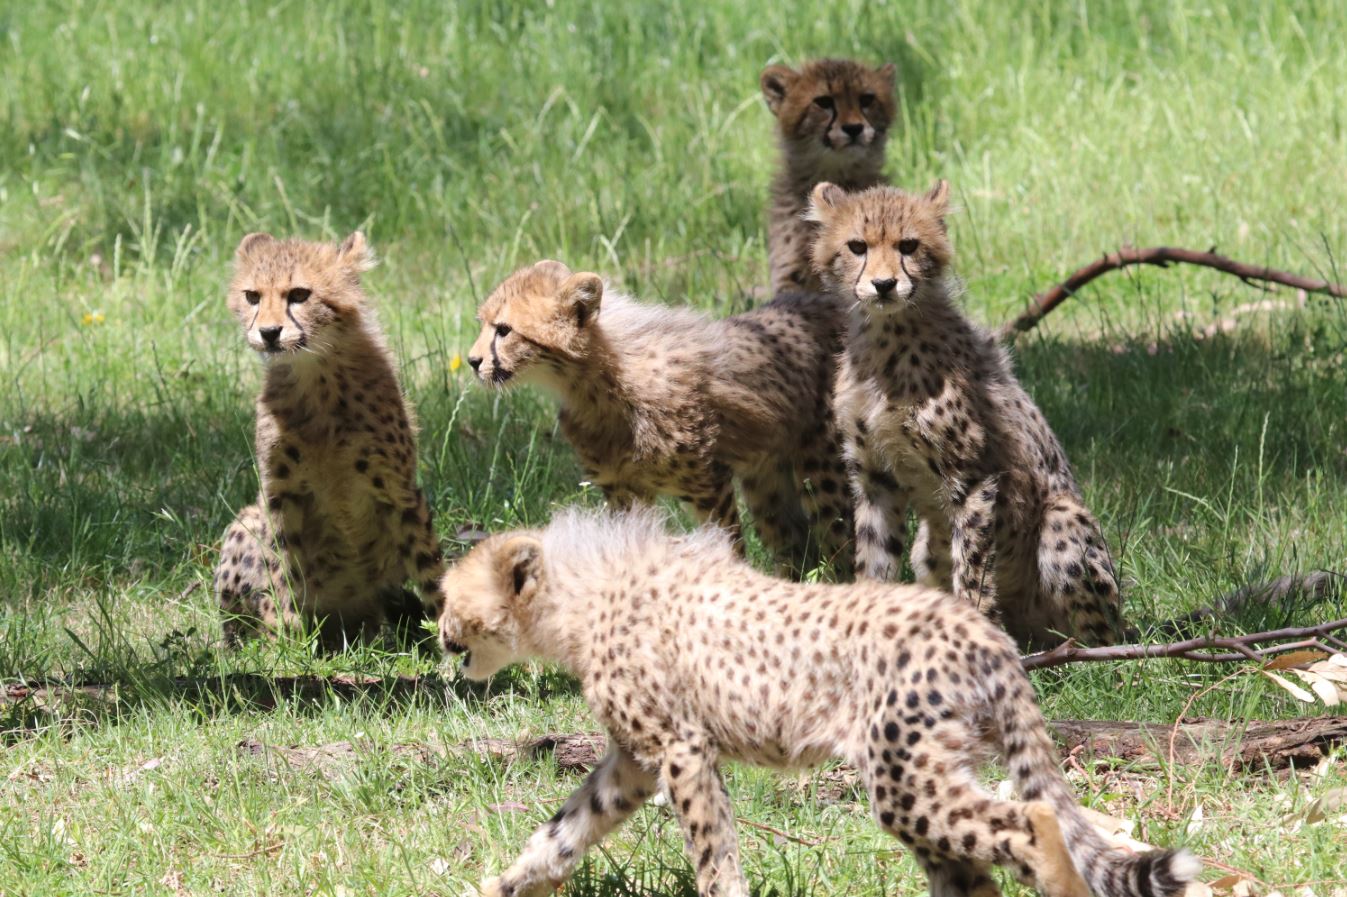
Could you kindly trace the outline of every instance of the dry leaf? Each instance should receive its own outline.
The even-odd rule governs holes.
[[[1199,803],[1195,808],[1186,827],[1186,834],[1193,835],[1201,831],[1204,826],[1204,813],[1202,805]]]
[[[1282,654],[1265,663],[1263,668],[1267,670],[1281,670],[1307,663],[1323,660],[1330,655],[1321,650],[1311,649],[1303,649]]]
[[[1306,807],[1303,818],[1306,824],[1315,824],[1331,817],[1347,813],[1347,787],[1329,789],[1316,798]]]
[[[159,767],[164,761],[164,757],[157,757],[143,763],[135,769],[125,773],[122,777],[123,781],[132,781],[142,773],[153,770]]]
[[[446,875],[452,867],[448,861],[442,858],[435,858],[430,861],[430,869],[435,875],[440,876]]]
[[[1276,673],[1270,672],[1264,669],[1260,669],[1260,673],[1284,689],[1294,697],[1299,700],[1306,703],[1315,703],[1316,699],[1314,695]]]
[[[1246,876],[1238,873],[1234,873],[1222,877],[1214,881],[1210,882],[1210,888],[1217,890],[1230,890],[1241,881],[1246,880]]]
[[[1314,692],[1326,706],[1333,706],[1339,703],[1341,699],[1337,688],[1334,683],[1323,677],[1310,671],[1298,670],[1290,671],[1309,685]]]
[[[1255,891],[1252,881],[1246,878],[1243,878],[1233,886],[1232,891],[1233,897],[1254,897]]]

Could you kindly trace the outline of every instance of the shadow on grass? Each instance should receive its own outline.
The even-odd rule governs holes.
[[[142,708],[190,707],[195,714],[206,717],[272,711],[282,707],[295,715],[314,716],[338,706],[353,707],[389,716],[401,715],[414,708],[439,711],[461,706],[476,707],[490,697],[517,692],[537,701],[580,693],[576,681],[552,670],[535,677],[516,671],[496,676],[489,685],[432,673],[379,675],[353,673],[284,675],[241,672],[191,676],[163,676],[128,666],[123,675],[103,682],[28,683],[0,686],[0,744],[11,744],[55,728],[64,733],[87,727],[114,724]]]

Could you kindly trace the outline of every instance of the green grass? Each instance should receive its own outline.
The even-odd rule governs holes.
[[[446,539],[468,523],[493,529],[546,520],[557,505],[594,500],[539,396],[488,397],[449,363],[472,340],[474,303],[513,267],[545,255],[604,272],[643,297],[731,312],[765,279],[762,206],[775,146],[756,80],[764,63],[833,53],[898,63],[903,106],[888,171],[907,186],[949,177],[962,210],[951,222],[972,315],[995,325],[1069,270],[1119,243],[1183,245],[1342,280],[1347,208],[1347,28],[1336,3],[989,2],[633,3],[235,3],[65,2],[0,5],[0,682],[107,682],[117,697],[0,705],[0,894],[188,893],[453,894],[500,867],[575,783],[546,757],[508,764],[394,748],[593,727],[574,688],[554,674],[526,669],[482,690],[455,683],[408,695],[383,685],[357,697],[338,689],[262,703],[233,677],[431,674],[428,662],[370,650],[324,659],[299,640],[223,654],[207,584],[218,534],[257,487],[249,439],[257,367],[222,302],[232,248],[249,229],[332,237],[363,226],[386,261],[368,279],[422,422],[421,469]],[[1347,322],[1341,303],[1312,299],[1304,309],[1243,317],[1236,332],[1196,341],[1190,331],[1264,295],[1207,271],[1111,274],[1018,344],[1018,371],[1063,440],[1125,573],[1129,613],[1142,624],[1191,608],[1251,579],[1320,567],[1342,569],[1347,550]],[[1290,835],[1284,817],[1347,778],[1341,753],[1319,778],[1252,774],[1231,778],[1218,768],[1128,769],[1079,779],[1084,801],[1139,822],[1139,836],[1179,842],[1274,886],[1347,879],[1341,828],[1321,824]],[[747,870],[759,894],[921,893],[921,879],[847,792],[736,768],[730,778],[739,814],[817,846],[742,827]],[[1174,721],[1190,697],[1229,672],[1169,662],[1055,670],[1036,677],[1049,715]],[[572,894],[691,893],[672,817],[648,808],[586,866]],[[1215,686],[1188,713],[1232,719],[1311,713],[1257,676]],[[351,741],[359,750],[324,774],[239,751],[244,738],[285,746]],[[1251,611],[1226,626],[1251,628],[1344,614],[1329,604]]]

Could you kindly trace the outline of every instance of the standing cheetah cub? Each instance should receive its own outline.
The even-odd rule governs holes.
[[[265,361],[264,385],[256,404],[256,451],[261,481],[260,502],[242,510],[226,532],[214,583],[229,643],[255,631],[319,620],[321,642],[330,650],[376,633],[386,619],[414,635],[422,618],[440,605],[438,582],[444,568],[429,509],[416,481],[416,451],[413,418],[400,390],[392,358],[360,287],[360,275],[376,264],[362,234],[354,233],[338,246],[251,234],[240,243],[227,303],[244,328],[247,340]],[[421,601],[401,588],[408,578],[420,584]]]
[[[1000,893],[987,872],[997,863],[1050,897],[1170,897],[1200,870],[1186,851],[1158,851],[1137,855],[1110,848],[1083,815],[1063,774],[1014,644],[971,606],[931,588],[870,582],[845,585],[794,584],[760,574],[737,558],[725,533],[711,529],[672,539],[649,510],[611,515],[566,511],[543,530],[493,535],[445,574],[440,634],[445,651],[464,655],[463,674],[479,680],[520,659],[533,656],[555,662],[579,678],[586,701],[610,735],[608,754],[503,874],[481,886],[487,897],[543,897],[564,883],[591,847],[634,812],[663,778],[694,866],[699,894],[746,897],[731,806],[717,770],[722,759],[776,767],[810,767],[836,756],[858,767],[878,823],[912,849],[936,897],[992,897]],[[990,749],[1003,759],[1023,801],[999,801],[978,782],[978,767]]]
[[[639,304],[606,288],[597,274],[573,273],[559,261],[543,261],[515,272],[493,291],[478,311],[483,330],[469,351],[469,363],[485,385],[531,382],[561,399],[560,425],[591,479],[617,508],[669,494],[689,504],[700,518],[739,532],[733,479],[738,478],[761,539],[783,566],[800,573],[826,558],[847,572],[850,562],[850,506],[840,444],[831,413],[831,385],[841,344],[840,307],[824,295],[790,295],[728,320],[715,320],[689,310]]]
[[[766,103],[778,122],[781,164],[773,181],[768,216],[768,249],[771,288],[774,294],[789,289],[819,290],[821,285],[809,262],[813,225],[803,218],[813,186],[827,180],[851,189],[861,189],[883,183],[886,135],[896,113],[895,68],[891,63],[875,68],[854,61],[825,59],[809,62],[798,71],[782,65],[769,66],[761,73],[760,84]]]
[[[907,510],[912,507],[921,523],[911,560],[921,582],[948,589],[997,618],[1024,647],[1056,643],[1061,633],[1087,643],[1104,644],[1117,640],[1121,626],[1116,576],[1098,524],[1084,505],[1065,455],[1043,415],[1015,379],[1006,354],[992,336],[965,317],[955,302],[959,287],[948,271],[953,254],[944,221],[948,202],[948,185],[942,180],[923,197],[883,186],[852,195],[827,182],[815,188],[810,214],[820,227],[813,250],[814,266],[828,289],[850,307],[849,335],[837,377],[836,410],[854,472],[858,574],[884,581],[897,577],[903,553]]]

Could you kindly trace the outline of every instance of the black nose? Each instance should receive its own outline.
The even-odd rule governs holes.
[[[259,333],[267,346],[276,347],[282,330],[280,326],[259,327]]]
[[[483,359],[480,357],[468,356],[468,362],[471,368],[475,371],[479,369]]]
[[[859,137],[864,131],[864,123],[851,123],[842,125],[842,131],[854,140]]]
[[[872,285],[880,296],[888,295],[895,287],[897,282],[895,278],[885,278],[883,279],[872,279]]]

